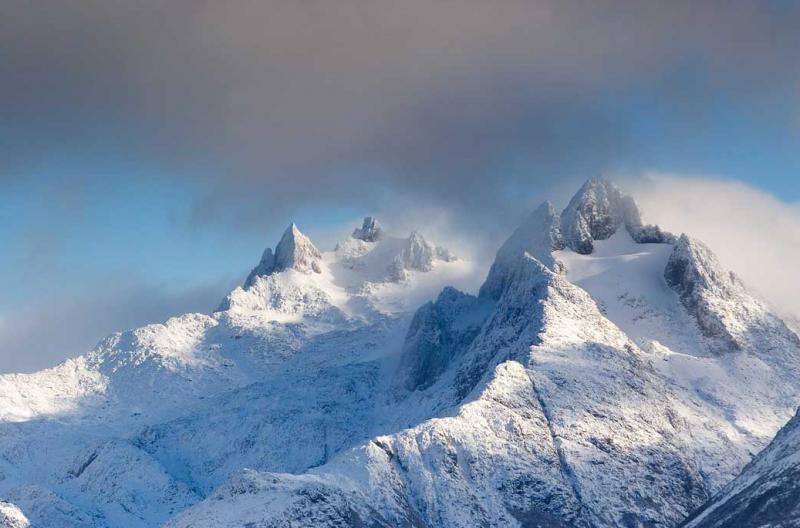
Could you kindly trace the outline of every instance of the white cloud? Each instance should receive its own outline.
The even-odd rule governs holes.
[[[800,282],[798,278],[798,265],[800,261],[800,204],[785,202],[768,193],[740,182],[705,176],[693,176],[653,173],[627,183],[626,187],[638,199],[647,220],[675,233],[684,232],[701,240],[710,246],[724,265],[739,275],[753,291],[772,304],[778,312],[790,318],[800,318]]]

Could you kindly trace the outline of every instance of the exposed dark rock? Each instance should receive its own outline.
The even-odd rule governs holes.
[[[659,227],[643,224],[639,209],[632,197],[625,195],[611,182],[602,178],[592,178],[586,182],[572,199],[561,215],[561,230],[566,245],[574,251],[581,254],[589,254],[593,252],[594,240],[606,240],[616,233],[623,224],[634,240],[640,243],[668,243],[674,241],[674,236],[662,231]]]
[[[378,240],[384,235],[380,225],[374,217],[368,216],[363,219],[363,223],[361,228],[357,228],[353,231],[352,236],[353,238],[362,240],[368,242],[374,242]]]

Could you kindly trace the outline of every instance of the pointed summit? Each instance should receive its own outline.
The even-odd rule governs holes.
[[[351,237],[368,242],[374,242],[383,237],[383,232],[377,220],[373,216],[368,216],[363,219],[362,227],[354,230]]]
[[[427,241],[422,234],[413,230],[408,239],[406,239],[400,252],[394,259],[389,267],[390,278],[395,281],[401,281],[407,278],[408,272],[412,270],[426,272],[433,270],[434,262],[438,260],[449,262],[456,260],[456,257],[447,249],[433,244]]]
[[[567,245],[576,252],[582,254],[592,254],[594,240],[604,240],[610,238],[624,221],[626,212],[635,207],[631,200],[626,198],[615,185],[606,179],[598,178],[590,178],[573,197],[561,215],[562,231]],[[639,209],[634,209],[637,216]]]
[[[657,226],[643,225],[638,206],[633,198],[622,193],[616,185],[607,179],[594,177],[588,180],[575,195],[561,214],[561,231],[567,247],[580,254],[589,254],[593,252],[595,240],[605,240],[614,235],[620,226],[624,225],[634,240],[640,243],[659,243],[672,242],[676,239],[671,234],[663,232]]]
[[[512,234],[500,248],[497,253],[486,280],[480,290],[480,296],[497,299],[505,288],[507,279],[512,269],[524,254],[528,253],[550,269],[556,265],[550,252],[564,248],[564,243],[561,232],[559,215],[551,203],[547,200],[531,213],[526,219]]]
[[[264,276],[290,269],[294,269],[304,273],[321,273],[320,261],[322,257],[321,253],[307,237],[292,223],[285,231],[274,252],[269,247],[265,250],[259,263],[252,271],[245,282],[245,288],[250,287],[258,276]]]
[[[307,273],[312,271],[318,273],[322,272],[318,262],[322,257],[320,252],[313,244],[310,239],[301,232],[293,222],[287,229],[275,249],[275,271],[282,271],[290,268]]]

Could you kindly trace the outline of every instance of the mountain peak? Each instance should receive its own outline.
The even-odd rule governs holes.
[[[373,216],[368,216],[363,219],[362,227],[354,230],[351,237],[368,242],[374,242],[383,237],[383,232],[377,220]]]
[[[245,282],[245,287],[251,286],[257,277],[264,276],[290,269],[294,269],[304,273],[321,273],[320,261],[322,257],[320,252],[306,235],[301,232],[295,223],[291,223],[284,232],[274,251],[269,248],[265,250],[259,263],[251,272]]]
[[[480,290],[480,296],[497,299],[503,291],[510,272],[522,256],[526,253],[532,256],[545,265],[552,268],[555,263],[551,255],[552,251],[564,248],[559,216],[555,208],[549,201],[545,201],[531,213],[526,219],[512,234],[498,250],[495,260],[483,285]]]
[[[676,241],[674,236],[661,230],[658,226],[643,224],[639,207],[632,197],[625,194],[610,180],[600,177],[595,177],[588,179],[574,196],[561,214],[561,230],[566,246],[580,254],[592,254],[594,247],[593,241],[609,239],[623,224],[635,241],[641,243],[670,243]]]
[[[604,240],[610,238],[624,221],[626,212],[638,214],[638,208],[632,208],[618,188],[611,181],[601,178],[593,177],[588,180],[573,197],[561,215],[562,232],[567,245],[576,252],[582,254],[592,254],[594,240]]]
[[[401,281],[405,279],[409,271],[413,270],[427,272],[433,269],[434,262],[438,260],[447,262],[451,262],[457,259],[448,249],[433,244],[427,241],[423,235],[415,230],[410,235],[403,243],[403,247],[390,266],[390,277],[396,281]]]

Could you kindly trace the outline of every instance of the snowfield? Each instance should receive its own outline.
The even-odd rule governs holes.
[[[544,203],[504,242],[477,296],[460,290],[476,291],[473,266],[415,232],[404,238],[389,236],[371,216],[332,252],[321,252],[293,223],[273,250],[268,248],[244,284],[230,293],[212,315],[192,314],[107,337],[88,354],[35,374],[0,377],[0,525],[48,527],[217,527],[270,526],[467,528],[472,526],[615,527],[675,527],[714,497],[727,497],[751,483],[735,484],[735,478],[795,412],[800,398],[800,339],[697,241],[643,223],[635,203],[607,180],[589,179],[562,212]]]

